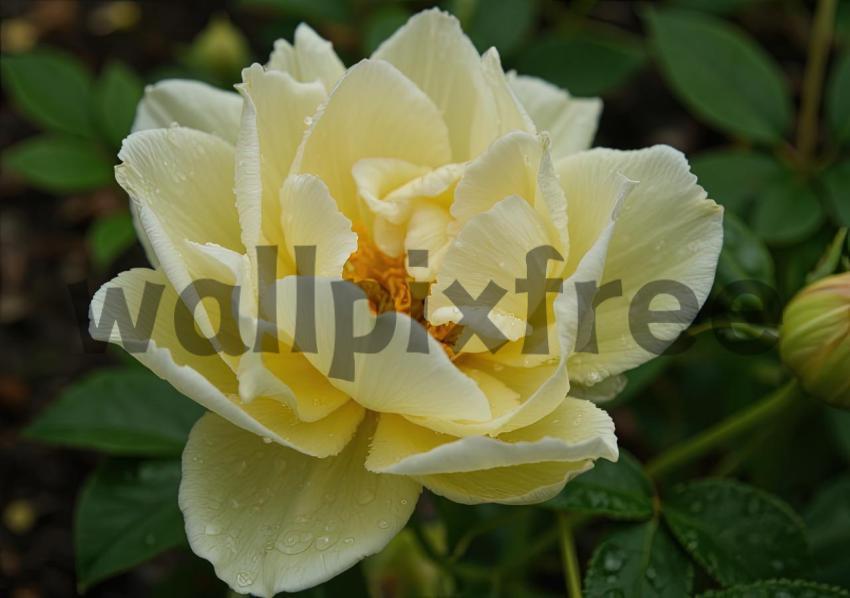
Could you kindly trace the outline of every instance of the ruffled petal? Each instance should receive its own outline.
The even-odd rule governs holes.
[[[324,39],[305,23],[301,23],[295,30],[294,45],[283,39],[276,41],[267,68],[287,73],[299,82],[320,82],[326,91],[330,91],[345,72],[345,67],[334,51],[331,42]]]

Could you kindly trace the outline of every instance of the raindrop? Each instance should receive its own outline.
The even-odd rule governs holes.
[[[358,495],[358,503],[361,505],[365,505],[371,503],[375,499],[375,495],[373,491],[369,489],[365,489]]]
[[[315,544],[316,549],[320,551],[324,551],[334,545],[337,541],[336,536],[330,535],[324,535],[317,538]]]
[[[253,582],[253,578],[250,573],[246,572],[247,571],[243,571],[238,573],[236,579],[237,583],[240,587],[244,587],[249,586]]]
[[[272,443],[272,439],[269,437],[266,436],[261,438],[264,444],[270,444]]]
[[[220,534],[222,530],[221,530],[220,526],[213,524],[207,524],[205,527],[205,534],[210,535],[216,535]]]
[[[379,520],[377,524],[378,528],[383,529],[387,529],[389,526],[389,522],[386,520],[382,519],[380,520]]]
[[[285,533],[283,539],[276,544],[276,548],[280,551],[286,554],[293,555],[302,553],[308,549],[312,542],[312,537],[311,533],[301,532],[297,530],[292,530]]]
[[[603,566],[605,570],[611,572],[615,572],[620,570],[623,564],[623,557],[618,553],[613,551],[609,551],[604,557]]]

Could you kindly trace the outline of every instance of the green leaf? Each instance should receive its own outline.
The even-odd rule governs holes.
[[[804,240],[819,229],[824,219],[824,212],[816,194],[806,182],[789,174],[782,179],[774,181],[766,187],[755,205],[752,220],[752,227],[755,233],[769,244],[788,245]]]
[[[130,213],[121,213],[97,219],[88,231],[87,239],[93,262],[97,268],[104,269],[136,242],[136,233]]]
[[[642,524],[634,525],[611,534],[594,551],[584,581],[584,594],[586,598],[617,596],[645,596],[678,598],[690,595],[693,579],[693,568],[656,519]]]
[[[464,29],[479,51],[483,52],[492,47],[496,47],[503,56],[510,55],[524,40],[528,35],[535,21],[538,5],[536,0],[501,0],[497,2],[486,2],[482,0],[473,3],[474,9],[464,21]],[[453,4],[467,4],[466,0],[461,0]],[[457,14],[454,9],[450,11]]]
[[[546,37],[532,44],[517,57],[517,69],[521,74],[538,76],[569,91],[572,95],[583,96],[601,95],[622,85],[641,68],[645,60],[645,54],[641,46],[615,36],[578,32],[570,34],[559,34]]]
[[[846,598],[850,595],[847,591],[841,588],[817,583],[806,580],[773,579],[729,588],[725,590],[711,591],[701,594],[698,598]]]
[[[27,139],[8,149],[3,155],[3,166],[17,173],[36,188],[56,193],[68,193],[86,191],[103,187],[109,185],[113,179],[113,167],[99,147],[85,139],[45,135]]]
[[[829,79],[826,102],[828,119],[830,124],[832,134],[836,141],[843,143],[850,141],[850,51],[846,51],[836,60]]]
[[[177,503],[180,469],[178,460],[148,461],[108,460],[95,471],[85,484],[77,503],[74,532],[78,583],[83,590],[106,578],[128,569],[162,552],[185,542],[184,523]]]
[[[91,110],[91,76],[84,66],[72,55],[55,50],[41,49],[26,54],[4,55],[0,60],[4,88],[21,111],[36,123],[50,130],[90,137],[94,134]]]
[[[180,455],[191,427],[203,411],[201,407],[176,391],[171,385],[145,370],[138,368],[121,367],[99,371],[72,385],[24,431],[27,436],[41,441],[80,448],[100,450],[115,455],[158,456],[175,456]]]
[[[118,62],[110,62],[103,71],[98,82],[95,96],[99,120],[101,128],[109,142],[118,148],[122,141],[130,132],[137,106],[143,94],[143,85],[138,76],[126,66]]]
[[[850,474],[846,473],[822,487],[804,512],[813,559],[816,569],[814,578],[820,581],[850,587],[850,553],[847,549],[850,544]]]
[[[758,280],[773,288],[775,287],[775,274],[772,256],[762,241],[737,218],[733,215],[726,213],[724,217],[724,244],[718,263],[716,283],[722,287],[738,281],[747,280]]]
[[[368,55],[375,51],[380,44],[389,37],[400,27],[405,24],[411,14],[398,5],[389,5],[383,6],[370,14],[366,22],[363,38],[364,54]]]
[[[774,577],[794,574],[802,569],[807,560],[807,547],[803,525],[795,513],[780,499],[749,486],[729,480],[704,480],[675,488],[663,503],[663,514],[675,537],[697,562],[722,585],[736,585]]]
[[[705,188],[710,197],[739,216],[743,216],[751,202],[770,181],[781,176],[784,169],[770,156],[759,152],[737,149],[730,150],[713,150],[699,154],[691,160],[692,171],[697,176],[699,184]]]
[[[615,519],[632,520],[643,520],[651,518],[653,513],[653,489],[651,483],[644,473],[639,462],[626,452],[621,450],[618,462],[614,463],[602,460],[597,461],[594,468],[573,480],[556,496],[541,505],[552,509],[570,511],[607,516]]]
[[[695,113],[709,123],[734,135],[757,141],[778,143],[790,126],[792,113],[787,87],[780,70],[764,50],[742,32],[721,20],[705,15],[680,11],[651,11],[647,13],[652,43],[666,79],[674,91]]]
[[[822,175],[822,182],[826,191],[825,196],[834,220],[838,225],[850,226],[850,159],[846,159],[832,166]]]

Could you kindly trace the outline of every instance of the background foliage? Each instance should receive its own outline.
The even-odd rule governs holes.
[[[547,503],[536,507],[459,506],[425,494],[409,527],[383,553],[305,595],[560,595],[582,584],[586,596],[840,596],[850,585],[850,415],[804,397],[778,359],[774,337],[784,303],[808,281],[848,268],[846,228],[850,223],[850,2],[786,0],[674,0],[650,3],[529,0],[453,0],[441,5],[457,15],[480,50],[496,45],[507,68],[548,79],[578,95],[600,95],[606,103],[596,144],[623,149],[666,142],[686,152],[703,187],[726,208],[726,237],[714,294],[688,335],[694,344],[630,372],[626,390],[609,406],[625,453],[618,464],[602,462]],[[226,594],[208,566],[189,554],[176,501],[181,446],[201,409],[125,356],[85,340],[85,309],[92,290],[119,271],[145,263],[111,167],[146,83],[173,76],[202,79],[228,89],[250,61],[264,62],[276,37],[291,37],[297,22],[305,20],[331,41],[348,65],[369,53],[412,14],[431,3],[364,0],[240,0],[206,3],[22,1],[8,0],[2,4],[2,221],[0,383],[3,455],[0,594],[20,597],[86,592],[98,596]],[[736,296],[722,290],[741,279],[760,281],[773,292]]]

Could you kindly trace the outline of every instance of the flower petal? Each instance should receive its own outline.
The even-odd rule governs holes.
[[[520,76],[511,73],[508,78],[509,85],[530,116],[539,130],[548,132],[552,141],[550,149],[553,159],[558,159],[589,148],[595,135],[602,106],[601,100],[597,98],[573,98],[566,91],[536,77]]]
[[[217,575],[235,591],[269,598],[280,591],[293,592],[312,587],[344,571],[363,558],[379,551],[401,530],[412,513],[420,492],[420,485],[406,477],[370,473],[363,466],[368,446],[368,430],[366,425],[339,456],[318,460],[281,446],[265,445],[260,438],[208,413],[194,426],[184,452],[179,502],[185,518],[187,538],[193,551],[213,564]]]
[[[543,246],[559,245],[558,241],[553,241],[543,219],[525,200],[515,196],[510,196],[495,204],[491,209],[474,217],[466,223],[446,251],[438,269],[436,282],[432,290],[428,305],[430,322],[436,325],[458,321],[463,314],[446,293],[458,282],[473,299],[479,297],[486,287],[494,283],[506,292],[489,314],[491,320],[509,340],[517,340],[525,335],[528,316],[528,295],[516,292],[516,281],[527,278],[526,256],[529,252]],[[548,266],[551,271],[558,271],[562,268],[557,261],[550,261]],[[466,351],[482,351],[482,347],[470,344]]]
[[[439,110],[429,98],[389,63],[365,59],[348,70],[324,105],[314,117],[296,156],[292,173],[316,174],[324,181],[345,215],[354,220],[359,211],[355,183],[351,173],[354,165],[361,159],[374,157],[393,158],[428,167],[436,167],[448,162],[451,155],[446,127]]]
[[[327,95],[320,83],[299,83],[287,74],[276,71],[265,71],[260,65],[256,64],[243,70],[243,81],[237,88],[245,99],[245,105],[236,152],[237,158],[236,176],[237,202],[244,244],[250,248],[262,243],[280,244],[280,191],[306,129],[305,119],[310,118]]]
[[[493,97],[483,72],[479,54],[469,39],[465,36],[456,17],[436,9],[431,9],[416,14],[377,49],[371,57],[391,63],[430,97],[444,116],[451,140],[451,157],[457,162],[468,160],[482,151],[495,137],[495,132],[488,134],[498,123]]]
[[[618,451],[613,422],[608,414],[588,401],[568,398],[549,415],[530,425],[495,437],[477,436],[457,438],[420,427],[400,416],[382,414],[375,434],[366,465],[371,471],[415,476],[476,471],[501,467],[551,461],[578,461],[600,458],[617,461]]]
[[[140,236],[151,250],[152,260],[162,268],[175,287],[181,291],[194,281],[205,277],[204,262],[192,259],[197,253],[185,247],[186,242],[213,243],[241,253],[242,248],[233,192],[233,147],[219,138],[193,129],[172,127],[138,132],[125,139],[118,157],[122,162],[116,169],[116,179],[131,197],[140,228]]]
[[[288,73],[297,81],[304,82],[319,81],[328,93],[345,72],[345,67],[334,51],[331,42],[324,39],[305,23],[300,23],[295,31],[294,40],[294,46],[284,39],[277,40],[274,45],[274,49],[270,57],[268,68]]]
[[[622,296],[602,301],[595,310],[597,352],[583,352],[572,356],[569,366],[571,378],[591,386],[607,378],[637,366],[657,355],[663,346],[650,351],[637,342],[635,332],[631,329],[629,313],[635,295],[650,282],[671,281],[690,290],[695,301],[693,306],[681,306],[674,296],[661,293],[652,303],[652,310],[687,310],[676,322],[652,324],[652,336],[665,341],[664,347],[687,327],[706,298],[712,285],[722,241],[722,208],[709,199],[691,174],[686,160],[681,153],[666,145],[637,151],[593,150],[577,154],[561,161],[557,167],[568,200],[571,240],[574,248],[584,245],[610,216],[612,201],[612,180],[617,176],[624,176],[638,182],[625,198],[608,248],[604,271],[598,286],[617,280],[622,283]]]
[[[310,175],[294,175],[287,179],[281,192],[282,227],[287,250],[294,261],[296,246],[316,247],[316,259],[313,271],[317,276],[338,277],[342,275],[343,266],[349,257],[357,248],[357,236],[352,230],[350,220],[342,215],[324,183],[317,177]]]
[[[356,352],[346,333],[364,336],[374,331],[377,319],[372,313],[362,291],[351,283],[320,278],[314,279],[315,291],[310,307],[298,306],[296,289],[300,277],[287,277],[278,283],[278,320],[284,339],[295,339],[296,318],[305,318],[305,309],[313,308],[316,315],[316,352],[304,352],[305,356],[323,375],[331,375],[335,349],[339,360],[351,355],[352,367],[350,372],[330,377],[331,383],[365,407],[374,411],[438,417],[451,413],[456,418],[483,421],[491,418],[488,402],[473,380],[462,374],[451,362],[438,342],[405,314],[392,312],[384,313],[382,321],[393,322],[391,333],[384,338],[386,344],[377,341],[376,352]],[[334,285],[341,301],[354,300],[351,322],[344,322],[343,309],[334,304]],[[427,352],[417,352],[407,348],[413,333],[427,344]],[[337,325],[351,327],[351,331],[341,329],[339,343],[335,337]]]
[[[363,409],[351,400],[326,418],[312,423],[300,422],[293,412],[281,402],[262,396],[247,404],[240,403],[236,375],[209,345],[203,352],[189,348],[185,338],[174,327],[175,310],[180,300],[167,278],[160,272],[146,269],[135,269],[123,273],[102,287],[94,296],[90,309],[91,318],[90,333],[95,339],[114,343],[146,341],[141,331],[137,333],[114,326],[108,330],[97,325],[105,315],[120,320],[124,317],[122,301],[116,301],[116,295],[123,296],[130,318],[137,323],[149,317],[153,324],[147,349],[130,353],[156,374],[170,383],[180,392],[240,427],[306,454],[322,457],[338,453],[349,442],[364,414]],[[143,300],[145,288],[152,285],[164,287],[159,303]]]
[[[216,88],[203,82],[188,80],[171,79],[161,81],[146,88],[145,93],[139,104],[132,128],[132,132],[160,128],[166,128],[175,123],[187,127],[215,135],[231,144],[235,144],[239,129],[240,116],[242,111],[242,101],[238,94]]]
[[[455,189],[455,200],[451,207],[451,214],[462,223],[488,210],[499,201],[511,195],[515,195],[526,200],[540,213],[555,239],[559,240],[555,247],[567,258],[568,248],[566,201],[547,151],[546,137],[531,135],[524,132],[514,132],[503,136],[496,141],[480,156],[472,161]]]

